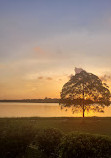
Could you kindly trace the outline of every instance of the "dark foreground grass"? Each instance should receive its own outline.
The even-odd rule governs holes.
[[[33,118],[0,118],[0,157],[3,158],[22,158],[24,154],[28,153],[27,157],[33,158],[34,156],[35,155],[36,158],[37,153],[35,154],[35,150],[36,152],[35,148],[34,150],[34,154],[29,154],[33,151],[32,148],[29,147],[35,138],[36,135],[38,135],[38,131],[49,128],[54,128],[58,129],[62,132],[66,134],[73,132],[77,134],[80,133],[87,134],[85,133],[100,135],[104,135],[109,137],[110,139],[111,137],[111,118],[101,118],[97,117],[85,118],[37,118],[31,117]]]
[[[106,135],[111,136],[111,117],[103,118],[98,117],[80,118],[44,118],[36,118],[32,117],[30,118],[0,118],[0,133],[3,132],[9,131],[14,132],[17,130],[23,130],[28,128],[33,131],[40,128],[40,129],[47,128],[57,128],[61,130],[66,133],[74,131],[77,132],[97,134]]]

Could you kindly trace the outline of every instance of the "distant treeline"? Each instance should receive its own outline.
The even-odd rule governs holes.
[[[43,99],[29,99],[15,100],[0,100],[0,102],[15,102],[28,103],[59,103],[59,99],[57,98],[47,98],[47,97]]]

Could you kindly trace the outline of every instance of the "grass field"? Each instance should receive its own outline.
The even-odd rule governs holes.
[[[45,155],[47,155],[46,153],[44,156],[40,156],[44,153],[39,153],[39,150],[36,149],[31,146],[30,146],[33,142],[33,141],[37,142],[39,141],[35,141],[37,135],[38,136],[40,137],[40,145],[43,145],[43,147],[46,148],[48,144],[48,149],[47,149],[49,152],[51,147],[52,150],[52,146],[55,150],[55,143],[58,138],[59,134],[59,132],[55,132],[55,129],[61,131],[62,135],[69,134],[67,133],[73,132],[76,134],[81,134],[81,133],[85,134],[87,133],[91,134],[103,135],[108,136],[108,139],[103,136],[99,140],[99,136],[96,141],[91,143],[93,144],[98,143],[96,142],[102,140],[102,143],[99,143],[95,147],[94,145],[95,151],[97,148],[97,153],[103,154],[103,152],[107,152],[105,153],[105,157],[108,152],[109,154],[107,157],[111,156],[110,148],[111,144],[111,118],[89,117],[91,118],[36,118],[33,117],[29,118],[0,118],[0,157],[5,158],[36,158],[39,154],[38,158],[48,158],[50,157]],[[87,136],[85,141],[83,136],[79,138],[78,136],[77,142],[79,139],[83,139],[85,143],[86,144],[88,144],[86,140],[88,139],[88,141],[92,140],[91,136],[89,139]],[[80,153],[84,152],[87,148],[84,148],[84,151],[83,148],[83,144],[79,145],[78,150],[81,147]],[[50,131],[47,133],[43,133],[44,129],[48,130]],[[90,150],[88,152],[88,153],[92,151],[93,151],[93,147],[90,146]],[[96,139],[96,135],[93,137],[93,141]],[[73,146],[71,146],[71,151],[73,151]],[[50,147],[49,146],[49,142],[51,143]],[[68,140],[71,138],[69,136]],[[99,146],[102,144],[104,146]],[[72,140],[74,138],[72,137],[71,137]],[[65,145],[64,143],[63,148]],[[102,149],[107,148],[104,150]],[[69,143],[70,145],[70,140]],[[88,147],[89,148],[89,144]]]
[[[61,130],[66,133],[69,132],[73,132],[71,131],[77,132],[97,134],[106,135],[111,136],[111,117],[105,118],[96,117],[82,118],[36,118],[30,117],[32,118],[0,118],[0,131],[1,133],[11,131],[9,132],[13,132],[17,130],[27,129],[31,130],[36,131],[36,129],[47,128],[54,127],[52,128],[57,128]]]

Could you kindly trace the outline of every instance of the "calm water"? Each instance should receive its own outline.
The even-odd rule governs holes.
[[[63,116],[68,117],[81,117],[82,115],[81,113],[77,113],[73,114],[72,113],[70,109],[68,111],[62,110],[61,109],[58,103],[0,103],[0,117],[38,117],[36,116],[41,117],[65,117]],[[105,112],[103,113],[91,113],[87,114],[87,113],[84,115],[89,116],[94,116],[107,117],[111,117],[111,106],[107,108],[105,108]]]

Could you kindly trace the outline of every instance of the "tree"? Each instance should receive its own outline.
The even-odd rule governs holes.
[[[60,103],[61,107],[72,107],[73,113],[74,111],[74,109],[81,108],[83,113],[83,118],[84,116],[85,111],[89,111],[91,110],[100,112],[104,112],[104,110],[103,110],[105,106],[109,106],[110,104],[110,97],[111,95],[107,85],[100,80],[99,77],[91,73],[85,72],[87,71],[82,70],[81,72],[76,74],[73,76],[71,76],[70,80],[66,83],[64,85],[62,89]]]

